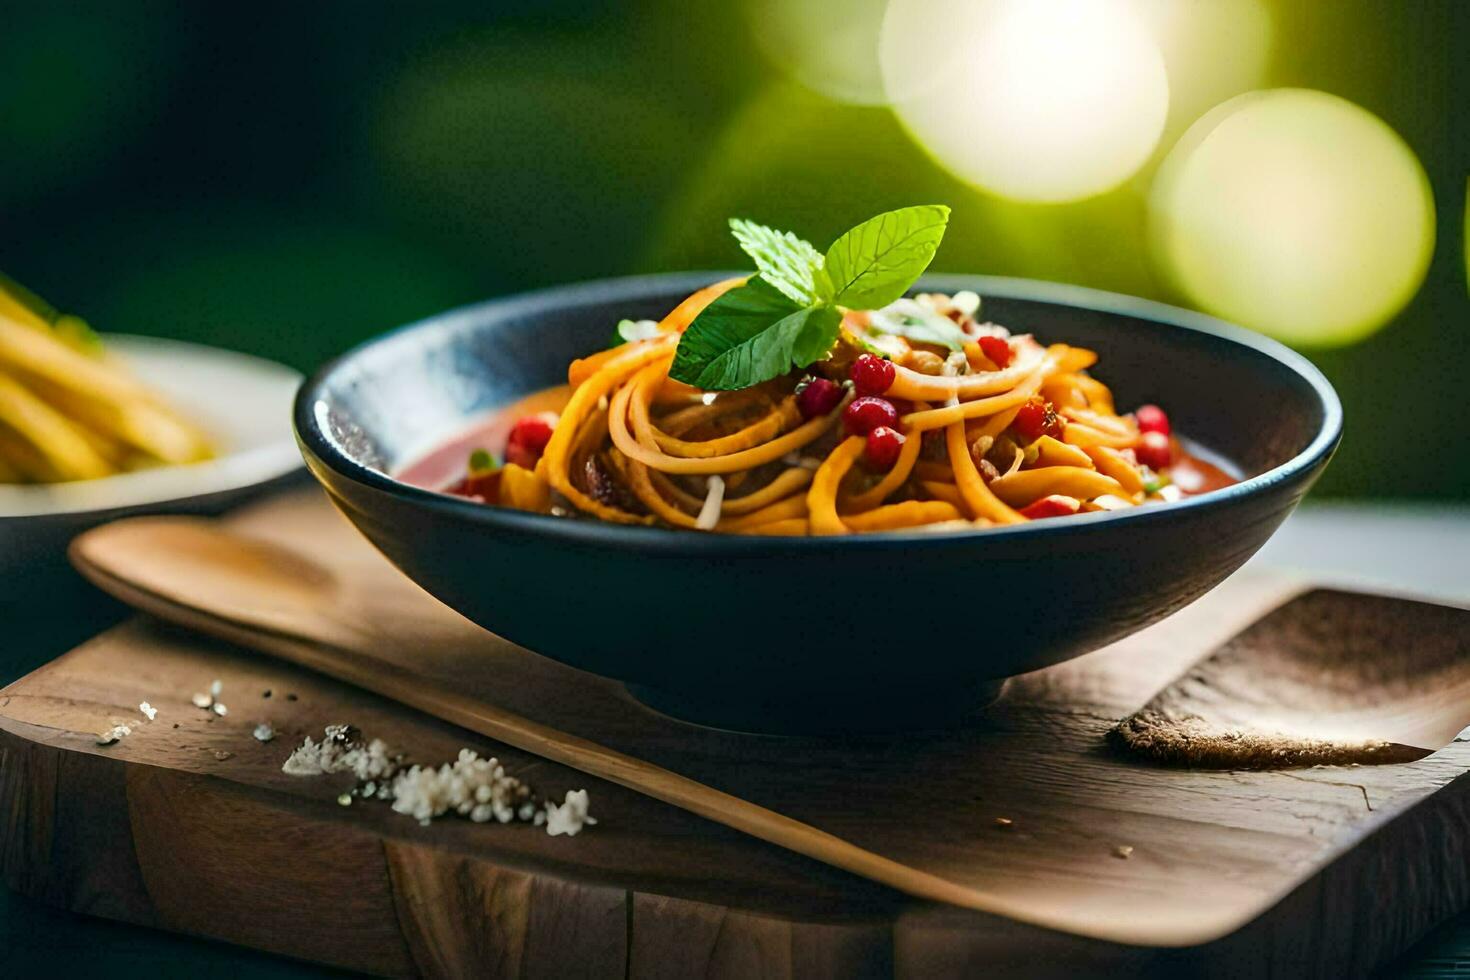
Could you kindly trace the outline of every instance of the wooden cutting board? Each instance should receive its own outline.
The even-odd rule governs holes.
[[[312,549],[354,580],[386,657],[412,651],[423,673],[558,727],[687,774],[895,858],[986,888],[1033,924],[917,902],[616,787],[487,743],[400,706],[224,645],[141,623],[115,630],[0,693],[0,867],[14,886],[62,905],[375,972],[738,975],[961,975],[985,966],[1062,973],[1086,968],[1276,970],[1331,976],[1362,972],[1396,954],[1440,919],[1470,902],[1469,746],[1458,742],[1416,763],[1250,773],[1183,771],[1141,766],[1108,753],[1102,734],[1187,666],[1301,586],[1239,578],[1172,620],[1099,654],[1015,682],[983,728],[958,734],[841,743],[745,736],[684,726],[638,707],[616,685],[558,666],[479,632],[410,587],[311,498],[283,501],[238,519],[249,531]],[[531,829],[442,821],[425,829],[379,805],[337,806],[341,783],[284,777],[278,764],[302,735],[348,720],[424,761],[448,760],[462,744],[494,752],[548,795],[586,785],[601,823],[576,839],[550,838]],[[141,699],[161,708],[159,718],[112,747],[98,747],[92,734],[113,718],[133,717]],[[218,676],[231,714],[212,718],[187,701]],[[248,732],[264,719],[282,731],[278,741],[261,745]]]

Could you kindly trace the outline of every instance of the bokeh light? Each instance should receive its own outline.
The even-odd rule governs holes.
[[[1133,0],[1161,49],[1169,80],[1169,107],[1165,134],[1179,134],[1209,109],[1227,99],[1262,86],[1273,49],[1275,29],[1272,14],[1265,0],[1206,0],[1202,2],[1182,2],[1178,0]]]
[[[745,0],[743,7],[751,33],[770,62],[808,88],[835,101],[857,105],[882,105],[886,101],[877,52],[887,0],[845,0],[835,12],[831,0]]]
[[[892,0],[885,18],[879,48],[886,91],[897,114],[919,143],[956,176],[996,194],[1020,201],[1059,202],[1086,198],[1112,189],[1136,172],[1151,155],[1165,124],[1169,95],[1163,56],[1135,6],[1103,0]]]
[[[1330,346],[1351,343],[1374,331],[1402,308],[1422,283],[1434,244],[1433,200],[1426,174],[1409,146],[1380,119],[1345,99],[1315,90],[1283,89],[1242,95],[1213,110],[1191,127],[1160,169],[1150,200],[1152,237],[1162,266],[1180,291],[1201,308],[1297,345]]]

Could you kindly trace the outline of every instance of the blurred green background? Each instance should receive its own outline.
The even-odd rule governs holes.
[[[1169,275],[1149,207],[1159,169],[1187,129],[1211,107],[1245,91],[1291,86],[1347,98],[1397,131],[1427,173],[1434,209],[1433,259],[1406,286],[1407,305],[1362,339],[1303,348],[1336,384],[1347,406],[1347,439],[1319,494],[1470,500],[1470,403],[1462,376],[1470,348],[1466,253],[1470,3],[1448,0],[1384,3],[1373,0],[1136,0],[1157,26],[1172,99],[1162,138],[1120,186],[1081,200],[1031,204],[957,178],[954,159],[934,159],[917,128],[871,95],[882,2],[644,2],[203,4],[159,2],[6,4],[0,36],[0,268],[100,329],[180,337],[258,353],[304,369],[389,327],[470,301],[547,284],[645,271],[727,267],[740,261],[723,221],[738,213],[794,230],[820,244],[880,209],[927,201],[948,202],[956,212],[935,268],[1066,281],[1219,310],[1220,302]],[[1377,259],[1357,254],[1315,281],[1371,282]],[[1306,267],[1338,245],[1334,235],[1303,243],[1287,235]],[[933,32],[935,56],[966,53],[964,32]],[[1263,240],[1274,240],[1273,217],[1240,212]],[[1362,238],[1402,256],[1399,240],[1366,227]],[[998,70],[978,56],[969,72]]]

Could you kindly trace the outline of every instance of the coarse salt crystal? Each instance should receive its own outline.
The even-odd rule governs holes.
[[[132,731],[131,727],[126,724],[119,723],[99,733],[96,739],[98,745],[110,745],[118,741],[125,736],[130,735]]]
[[[548,801],[545,806],[547,833],[552,836],[565,835],[574,836],[586,826],[595,825],[597,821],[588,814],[589,798],[585,790],[567,791],[563,804],[559,806]]]
[[[148,701],[144,701],[139,704],[139,710],[150,722],[156,719],[158,711]]]
[[[261,723],[255,727],[252,734],[255,739],[263,743],[273,740],[275,736],[275,732],[272,726],[268,723]]]
[[[192,703],[197,707],[204,709],[208,709],[213,703],[213,699],[211,695],[204,693],[195,693],[191,698]]]

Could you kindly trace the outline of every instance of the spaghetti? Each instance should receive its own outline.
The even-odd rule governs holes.
[[[1188,455],[1171,433],[1167,416],[1154,405],[1120,416],[1108,388],[1088,372],[1098,359],[1092,351],[1063,344],[1044,346],[1030,336],[978,321],[974,295],[923,294],[874,312],[844,310],[841,335],[825,360],[739,391],[702,391],[669,377],[681,335],[703,308],[742,279],[707,286],[682,302],[645,336],[572,363],[566,397],[559,413],[538,412],[499,423],[506,463],[480,448],[449,492],[519,509],[627,524],[744,534],[835,535],[914,529],[976,528],[1163,502],[1235,482],[1225,471]],[[959,329],[964,342],[889,332],[883,326],[913,315],[941,318]]]

